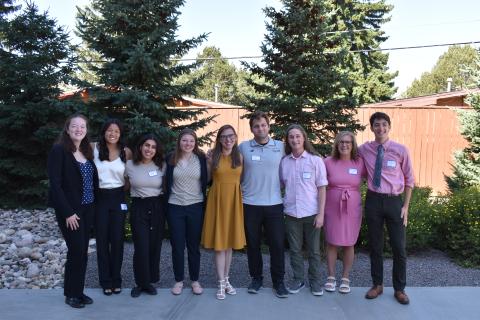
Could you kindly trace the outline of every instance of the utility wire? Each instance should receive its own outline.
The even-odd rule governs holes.
[[[368,49],[354,50],[350,50],[350,52],[355,53],[365,53],[372,52],[391,51],[404,50],[415,49],[419,49],[435,47],[451,46],[456,45],[480,44],[480,41],[471,41],[469,42],[462,42],[450,43],[436,44],[422,45],[410,46],[387,48]],[[260,56],[245,56],[223,57],[215,57],[181,58],[171,58],[170,61],[180,62],[195,61],[208,61],[224,59],[225,60],[230,60],[253,59],[260,59],[266,56],[258,55]],[[103,60],[93,60],[89,61],[81,60],[77,63],[101,63],[108,62]],[[332,54],[336,52],[330,51],[326,51],[325,54]]]

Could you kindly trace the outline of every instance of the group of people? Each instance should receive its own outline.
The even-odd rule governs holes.
[[[366,179],[368,187],[365,206],[373,285],[366,295],[369,300],[383,293],[383,229],[386,222],[393,254],[393,285],[398,302],[408,305],[409,299],[405,293],[406,275],[405,229],[408,219],[408,208],[414,182],[411,161],[406,147],[389,139],[390,119],[385,113],[375,112],[369,120],[375,140],[358,147],[354,135],[346,130],[336,136],[331,155],[324,160],[318,155],[301,125],[293,124],[286,130],[284,142],[270,138],[269,117],[259,110],[250,116],[249,123],[253,139],[238,144],[236,130],[230,125],[224,125],[218,131],[213,149],[205,153],[199,149],[197,136],[193,130],[185,129],[180,132],[173,152],[166,156],[158,138],[152,134],[141,136],[132,152],[123,142],[124,128],[118,120],[110,119],[104,123],[97,143],[90,143],[87,134],[88,118],[78,113],[68,118],[58,140],[51,150],[48,161],[50,184],[49,203],[54,208],[59,226],[68,248],[64,286],[65,302],[72,307],[81,308],[94,301],[83,293],[91,226],[95,225],[99,281],[105,295],[119,294],[122,290],[121,275],[125,219],[129,211],[134,248],[133,267],[136,286],[131,290],[131,297],[157,293],[153,284],[159,281],[160,251],[167,221],[172,250],[172,260],[175,282],[171,289],[172,294],[180,295],[184,288],[184,252],[187,248],[190,285],[193,294],[203,294],[203,289],[199,281],[200,246],[214,250],[218,289],[215,297],[221,301],[228,295],[234,295],[238,292],[229,280],[233,249],[247,248],[248,268],[252,280],[247,291],[255,295],[263,286],[262,240],[264,236],[270,252],[270,269],[274,294],[283,299],[305,287],[304,262],[302,248],[306,249],[308,257],[308,281],[312,295],[321,296],[324,290],[332,292],[337,290],[335,265],[339,247],[343,249],[343,273],[338,285],[338,292],[350,293],[349,275],[354,259],[354,246],[358,237],[362,220],[361,183]],[[324,227],[328,272],[326,283],[320,279],[320,230]],[[285,237],[288,241],[293,277],[287,288],[284,281],[285,267]],[[124,193],[130,189],[131,209],[127,204]]]

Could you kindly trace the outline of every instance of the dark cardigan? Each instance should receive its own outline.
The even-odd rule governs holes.
[[[165,202],[168,204],[169,197],[171,193],[173,182],[173,173],[175,166],[170,164],[170,160],[174,153],[169,153],[171,154],[167,155],[166,162],[167,166],[164,185],[165,189],[164,188],[165,194]],[[204,203],[206,202],[207,184],[208,180],[207,169],[207,164],[206,157],[202,155],[197,155],[199,159],[200,163],[201,179],[200,177],[201,182],[201,186],[202,192],[204,196]]]
[[[56,214],[67,218],[76,213],[81,206],[81,202],[83,193],[83,180],[79,166],[72,152],[67,151],[61,144],[55,144],[49,153],[47,166],[49,179],[49,197],[48,206],[55,208]],[[91,162],[94,169],[93,179],[94,193],[96,196],[99,184],[97,168],[92,160],[86,160]]]

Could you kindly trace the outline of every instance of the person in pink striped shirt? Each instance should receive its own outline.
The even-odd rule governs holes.
[[[368,189],[365,204],[365,213],[368,230],[368,239],[369,243],[373,286],[366,294],[366,299],[374,299],[383,293],[383,262],[384,224],[386,223],[393,254],[393,269],[392,276],[395,299],[402,304],[409,304],[409,299],[405,292],[406,280],[406,248],[405,231],[408,221],[408,210],[414,182],[412,163],[407,148],[403,145],[389,139],[389,134],[391,127],[391,121],[387,114],[380,112],[376,112],[370,116],[370,126],[376,140],[365,143],[359,147],[359,154],[363,158],[367,174],[367,183]]]

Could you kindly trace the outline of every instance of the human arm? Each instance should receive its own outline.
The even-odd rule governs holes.
[[[408,223],[408,216],[409,204],[411,199],[412,191],[412,187],[408,186],[405,187],[404,197],[404,201],[403,205],[401,209],[401,217],[403,220],[403,225],[406,227]]]
[[[52,149],[49,154],[47,162],[47,170],[49,179],[50,197],[50,203],[55,209],[59,213],[66,218],[74,214],[73,209],[70,204],[69,204],[63,188],[62,173],[64,166],[64,160],[65,162],[63,146],[59,145],[54,145]]]
[[[318,194],[318,212],[316,215],[314,222],[314,227],[318,229],[322,227],[324,222],[325,203],[326,197],[326,186],[321,186],[317,188]]]

